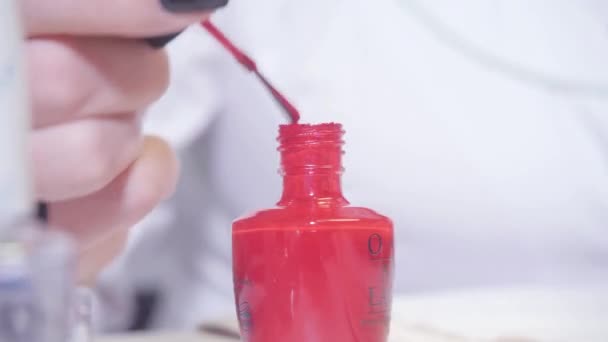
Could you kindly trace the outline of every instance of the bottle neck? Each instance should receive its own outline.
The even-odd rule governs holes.
[[[339,172],[320,174],[316,173],[308,174],[298,174],[284,175],[283,180],[283,191],[281,199],[278,203],[279,206],[302,205],[312,204],[322,206],[340,206],[347,205],[348,201],[343,196],[341,184],[341,176]]]
[[[283,193],[278,205],[285,206],[300,204],[313,204],[325,206],[339,206],[349,204],[342,194],[341,183],[342,166],[341,162],[343,141],[341,125],[335,124],[309,125],[300,125],[295,124],[282,126],[279,135],[283,181]]]

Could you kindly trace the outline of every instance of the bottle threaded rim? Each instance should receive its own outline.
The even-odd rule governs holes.
[[[343,153],[342,147],[344,143],[342,139],[344,132],[341,124],[335,123],[325,123],[321,124],[292,124],[280,126],[278,139],[279,143],[278,151],[281,153],[281,168],[280,173],[284,175],[332,173],[341,173],[343,170],[341,162],[341,157]]]
[[[345,133],[341,124],[331,122],[333,123],[311,124],[291,124],[281,125],[279,129],[279,136],[277,139],[280,144],[279,151],[283,151],[287,148],[293,147],[326,143],[341,145],[345,142],[341,139]]]

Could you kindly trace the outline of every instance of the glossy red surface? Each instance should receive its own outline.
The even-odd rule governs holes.
[[[351,207],[342,195],[340,186],[342,131],[339,124],[320,125],[290,125],[282,127],[280,136],[284,185],[284,192],[277,208],[264,210],[236,221],[233,226],[233,261],[236,304],[244,342],[286,341],[291,342],[383,342],[387,340],[390,317],[393,271],[393,227],[390,219],[366,208]]]

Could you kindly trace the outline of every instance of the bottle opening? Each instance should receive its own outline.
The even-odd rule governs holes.
[[[290,142],[295,139],[301,142],[329,141],[336,142],[341,142],[344,131],[341,124],[337,123],[324,123],[320,124],[292,124],[280,125],[278,141],[283,145]]]

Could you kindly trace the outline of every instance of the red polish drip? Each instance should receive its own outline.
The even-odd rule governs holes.
[[[229,40],[210,20],[202,22],[202,26],[225,48],[229,51],[238,62],[248,70],[254,73],[271,93],[275,99],[288,115],[292,123],[298,123],[300,118],[299,112],[268,80],[259,70],[254,60],[244,53]]]
[[[275,208],[264,210],[233,222],[233,266],[235,298],[243,342],[249,342],[386,342],[389,330],[394,263],[393,258],[393,226],[391,220],[367,208],[350,206],[341,189],[343,131],[341,125],[332,123],[317,125],[292,124],[281,126],[279,136],[283,185],[283,195]]]

